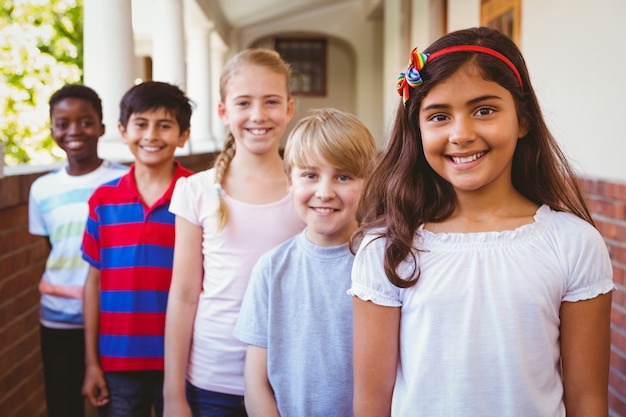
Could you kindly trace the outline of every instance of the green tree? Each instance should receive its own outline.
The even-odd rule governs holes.
[[[0,141],[5,147],[5,161],[7,165],[31,162],[36,163],[46,163],[62,157],[49,134],[48,100],[52,93],[66,83],[78,83],[82,81],[83,55],[83,13],[82,0],[3,0],[3,7],[0,11],[0,110],[2,114]]]

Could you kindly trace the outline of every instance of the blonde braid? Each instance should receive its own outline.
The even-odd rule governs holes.
[[[289,88],[291,76],[291,70],[288,64],[281,59],[280,55],[276,51],[267,49],[258,49],[252,48],[241,51],[231,58],[225,65],[220,76],[220,97],[221,103],[225,102],[227,95],[227,91],[230,81],[239,74],[239,70],[245,66],[254,65],[266,68],[285,77],[285,88],[290,98]],[[226,225],[228,218],[228,212],[225,200],[222,185],[236,151],[236,145],[234,137],[230,131],[224,143],[223,149],[214,162],[215,172],[215,181],[214,186],[218,195],[219,203],[217,214],[218,226],[218,231],[221,231]]]
[[[215,173],[215,187],[217,191],[219,203],[217,214],[218,222],[218,230],[222,230],[226,225],[228,218],[228,213],[223,190],[222,185],[230,164],[235,155],[235,140],[233,135],[229,132],[224,144],[223,149],[217,157],[214,165],[216,170]]]

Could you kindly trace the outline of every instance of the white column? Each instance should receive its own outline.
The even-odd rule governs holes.
[[[216,150],[216,144],[212,137],[211,126],[212,119],[218,115],[212,111],[211,100],[211,61],[210,46],[211,26],[200,24],[196,25],[188,19],[185,24],[189,27],[187,31],[187,93],[196,105],[192,114],[191,125],[190,145],[192,153],[212,152]]]
[[[154,0],[153,32],[153,51],[152,55],[153,63],[153,79],[156,81],[162,81],[171,83],[179,86],[182,90],[186,90],[185,63],[185,51],[183,21],[183,0]]]
[[[227,48],[225,44],[216,32],[211,32],[211,54],[210,63],[211,69],[210,73],[211,77],[210,84],[211,82],[211,113],[213,116],[211,120],[211,130],[219,149],[221,149],[226,137],[226,129],[218,116],[218,104],[220,101],[220,77],[222,69],[225,63],[224,61]]]
[[[99,143],[99,152],[101,157],[118,161],[129,161],[133,159],[132,155],[121,141],[117,127],[119,116],[119,102],[125,92],[133,86],[134,64],[133,34],[131,14],[131,2],[127,0],[84,0],[84,83],[94,89],[101,97],[103,104],[103,116],[106,127],[106,133]]]

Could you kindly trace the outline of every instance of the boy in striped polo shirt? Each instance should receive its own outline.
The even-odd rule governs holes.
[[[153,407],[156,416],[161,416],[163,407],[162,390],[165,311],[171,278],[174,246],[175,216],[169,212],[169,203],[177,178],[193,174],[174,159],[176,147],[183,147],[190,133],[191,102],[178,87],[167,83],[148,81],[132,87],[121,100],[119,130],[135,159],[129,173],[96,189],[89,201],[89,214],[83,241],[83,257],[90,265],[84,296],[86,371],[83,393],[98,410],[99,416],[149,416]]]
[[[87,201],[96,187],[128,172],[127,166],[102,160],[97,153],[98,140],[106,132],[102,120],[102,103],[97,93],[86,85],[68,84],[58,90],[50,97],[49,104],[51,137],[66,154],[68,164],[37,179],[31,186],[29,200],[29,230],[31,234],[44,236],[47,240],[50,251],[39,286],[41,295],[40,308],[40,337],[48,417],[81,417],[85,415],[84,402],[81,391],[85,371],[84,356],[83,307],[83,288],[89,265],[81,258],[81,243],[88,211]]]

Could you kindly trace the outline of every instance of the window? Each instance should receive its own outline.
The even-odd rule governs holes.
[[[481,0],[481,25],[489,27],[497,30],[508,36],[520,46],[520,40],[521,0]]]
[[[290,64],[292,71],[291,89],[292,93],[297,95],[320,96],[326,96],[326,72],[327,50],[327,43],[326,39],[313,38],[277,38],[275,41],[275,48],[284,60]]]

